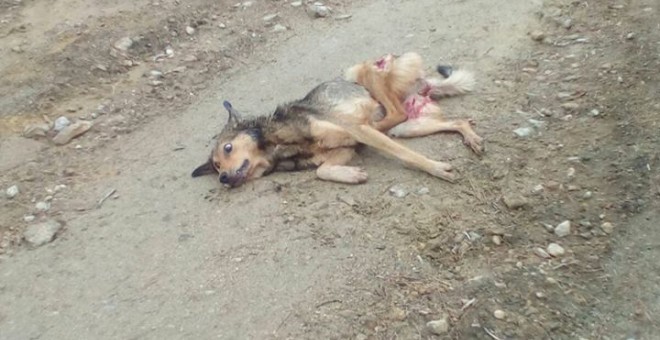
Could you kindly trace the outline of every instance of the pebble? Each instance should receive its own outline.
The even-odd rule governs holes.
[[[523,127],[516,129],[513,131],[515,135],[522,138],[530,136],[533,132],[534,131],[532,128],[528,127]]]
[[[539,42],[545,39],[546,36],[544,32],[540,31],[534,31],[530,33],[530,38],[531,36],[532,40]]]
[[[571,222],[568,220],[566,220],[557,225],[554,230],[555,235],[561,238],[570,235],[571,231]]]
[[[388,190],[391,195],[397,198],[403,198],[408,195],[408,192],[404,189],[401,187],[397,185],[390,187],[389,190]]]
[[[219,28],[223,29],[227,27],[226,24],[222,23],[219,23],[218,26]]]
[[[532,188],[532,193],[535,194],[539,194],[543,192],[544,190],[544,186],[542,184],[538,184]]]
[[[595,117],[599,116],[600,114],[599,110],[597,109],[592,109],[589,113],[590,116]]]
[[[543,299],[547,296],[542,292],[536,292],[535,294],[537,298],[542,299]]]
[[[502,199],[505,205],[510,209],[516,209],[524,207],[528,204],[527,200],[525,198],[521,196],[511,195],[507,194],[503,195]]]
[[[430,193],[430,189],[427,187],[424,187],[420,188],[417,192],[417,194],[421,195],[425,195]]]
[[[294,1],[293,3],[292,1],[290,5],[293,7],[298,7],[302,6],[303,2],[302,4],[302,1]]]
[[[533,119],[529,119],[528,122],[533,126],[536,128],[542,128],[545,124],[545,122],[540,120]]]
[[[36,210],[40,212],[44,212],[49,210],[51,206],[49,202],[41,201],[39,202],[37,202],[35,206]]]
[[[316,18],[321,18],[329,16],[330,12],[330,9],[326,6],[318,2],[315,3],[308,6],[308,13],[311,17]]]
[[[506,317],[506,313],[504,311],[500,310],[495,310],[493,313],[493,315],[496,319],[501,320],[502,320]]]
[[[118,50],[122,51],[126,51],[131,48],[134,42],[133,41],[130,37],[124,37],[114,42],[113,46]]]
[[[272,32],[282,32],[287,31],[287,27],[283,25],[279,24],[277,24],[273,26]]]
[[[558,244],[554,243],[550,243],[547,248],[547,253],[552,256],[555,257],[559,257],[564,255],[565,253],[565,251],[563,247]]]
[[[41,246],[50,242],[54,239],[56,233],[61,229],[62,225],[58,222],[54,220],[50,220],[45,222],[37,224],[31,225],[26,229],[23,235],[24,239],[33,247],[37,247]]]
[[[629,33],[626,35],[626,39],[629,40],[631,40],[635,38],[635,33],[631,33],[633,32]]]
[[[575,168],[571,167],[567,170],[567,178],[571,179],[575,176],[575,172],[576,172]]]
[[[52,140],[56,145],[63,145],[69,143],[73,139],[83,134],[93,127],[93,123],[89,121],[78,121],[61,130]]]
[[[554,231],[555,227],[553,225],[546,223],[541,223],[541,224],[546,230],[547,231],[550,233],[554,233]]]
[[[54,123],[53,129],[58,132],[60,131],[71,124],[70,120],[66,117],[65,116],[61,116],[57,118]]]
[[[600,225],[601,229],[607,234],[611,234],[614,230],[614,226],[612,223],[608,222],[605,222]]]
[[[33,215],[25,215],[23,218],[24,221],[28,223],[32,222],[37,218]]]
[[[6,189],[6,197],[10,199],[14,198],[15,197],[20,193],[19,189],[17,185],[14,185]]]
[[[449,324],[448,317],[447,315],[443,315],[440,319],[429,321],[427,324],[428,329],[434,334],[437,335],[443,335],[449,332],[450,325]]]
[[[560,105],[561,108],[569,112],[578,110],[580,106],[579,105],[578,103],[572,102],[568,102]]]
[[[158,70],[151,70],[149,73],[149,77],[155,79],[159,79],[163,77],[163,72],[162,72]]]
[[[497,235],[493,235],[492,238],[492,240],[494,244],[499,246],[500,244],[501,246],[502,240],[501,236]]]
[[[195,28],[191,27],[192,26],[187,26],[185,29],[185,30],[188,35],[191,35],[195,34],[196,31]]]
[[[593,193],[590,191],[586,191],[583,195],[583,199],[589,199],[593,197]]]
[[[34,138],[47,136],[46,135],[50,127],[48,124],[44,123],[37,123],[35,124],[31,124],[25,127],[23,131],[23,136],[27,138]]]
[[[572,27],[573,23],[573,22],[571,18],[567,18],[561,22],[561,26],[566,29],[570,29]]]
[[[344,20],[349,19],[353,16],[350,14],[345,14],[337,16],[336,15],[335,20]]]
[[[540,257],[540,258],[547,259],[551,257],[543,248],[538,247],[534,249],[535,256],[536,255]]]
[[[277,18],[278,18],[279,14],[277,13],[273,13],[275,14],[270,14],[263,17],[262,20],[265,22],[270,22]]]

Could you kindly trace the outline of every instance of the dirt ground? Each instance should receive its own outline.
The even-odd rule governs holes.
[[[0,0],[0,339],[443,339],[654,339],[660,332],[660,175],[658,162],[660,105],[660,4],[653,0],[603,1],[373,0],[324,2],[332,9],[329,17],[315,18],[307,13],[308,2],[276,0],[232,1],[160,1]],[[452,64],[475,71],[479,82],[476,93],[442,102],[448,117],[473,117],[488,149],[482,158],[471,153],[456,135],[438,135],[402,142],[432,158],[452,162],[462,177],[454,185],[406,168],[366,148],[355,162],[369,171],[369,182],[355,187],[318,181],[312,172],[275,174],[230,191],[220,187],[214,178],[190,179],[190,172],[206,158],[211,140],[227,118],[219,104],[225,99],[252,115],[271,113],[277,103],[299,98],[319,82],[339,76],[344,68],[366,58],[415,50],[432,64]],[[53,133],[27,138],[24,128],[54,121],[60,116],[93,122],[92,129],[64,146],[51,143]],[[28,228],[53,219],[62,223],[53,241],[39,247],[29,245],[23,235]],[[559,237],[553,227],[570,220],[570,235]],[[550,243],[558,244],[565,253],[546,254]],[[4,192],[15,184],[20,192],[12,199]],[[392,186],[407,194],[403,198],[390,194]]]

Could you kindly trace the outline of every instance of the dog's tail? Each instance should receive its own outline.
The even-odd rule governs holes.
[[[475,84],[474,76],[471,72],[464,70],[453,70],[443,67],[441,72],[441,67],[438,67],[438,71],[447,79],[433,78],[427,79],[427,82],[430,87],[430,91],[428,93],[433,100],[466,94],[474,90]]]

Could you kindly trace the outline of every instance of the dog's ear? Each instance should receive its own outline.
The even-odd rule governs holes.
[[[224,108],[227,110],[229,116],[228,117],[227,125],[231,126],[233,125],[234,126],[238,124],[243,119],[242,114],[235,109],[233,107],[229,101],[225,100],[223,103]]]
[[[213,165],[213,161],[209,158],[206,163],[203,164],[197,167],[192,173],[192,178],[207,175],[214,173],[218,173]]]

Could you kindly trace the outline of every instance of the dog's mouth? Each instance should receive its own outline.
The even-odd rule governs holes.
[[[228,186],[233,188],[241,185],[247,181],[249,173],[249,168],[250,164],[249,160],[246,159],[242,164],[234,173],[229,180],[227,184]]]

